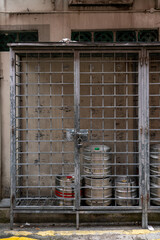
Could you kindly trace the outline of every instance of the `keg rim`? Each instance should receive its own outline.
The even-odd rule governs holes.
[[[132,183],[136,184],[136,179],[132,178],[134,177],[124,176],[126,177],[122,176],[122,177],[119,176],[115,178],[115,183],[120,182],[118,183],[124,184],[128,184]]]
[[[158,143],[156,144],[152,144],[150,147],[150,149],[159,149],[160,151],[160,144]]]
[[[96,144],[98,145],[89,145],[85,147],[84,148],[83,152],[86,152],[84,151],[88,152],[92,152],[97,153],[95,152],[99,153],[110,152],[111,148],[109,146],[105,145],[100,145]]]

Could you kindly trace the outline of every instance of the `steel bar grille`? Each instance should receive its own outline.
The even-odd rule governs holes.
[[[139,122],[138,109],[139,105],[138,92],[138,53],[120,53],[114,52],[112,53],[81,53],[80,58],[80,128],[89,130],[89,140],[84,147],[81,162],[82,177],[84,181],[82,188],[83,195],[82,203],[87,209],[87,205],[94,207],[107,206],[125,206],[129,207],[139,205],[139,175],[138,171],[139,165],[139,143],[138,134]],[[106,149],[107,145],[109,149],[107,154]]]
[[[22,208],[28,206],[33,208],[52,207],[63,209],[70,208],[88,209],[105,207],[106,209],[111,206],[120,208],[140,206],[139,165],[139,87],[138,70],[139,58],[138,53],[130,52],[114,52],[91,53],[83,52],[75,57],[73,53],[64,52],[46,53],[24,53],[16,56],[15,82],[16,90],[15,98],[16,108],[16,167],[16,206]],[[80,148],[81,142],[75,141],[74,133],[80,129],[88,131],[88,141],[83,143],[81,151],[75,149]],[[80,176],[78,168],[79,164],[75,158],[75,151],[81,155],[80,162]],[[80,108],[76,110],[75,106],[80,100]],[[80,78],[79,87],[76,81],[78,74]],[[73,132],[70,140],[67,136]]]
[[[15,52],[11,51],[12,60],[11,85],[11,192],[13,197],[12,212],[37,212],[76,213],[78,226],[80,213],[142,213],[142,227],[148,227],[148,213],[160,211],[160,113],[160,84],[159,79],[160,51],[146,45],[135,45],[131,47],[124,45],[113,46],[89,45],[81,46],[76,43],[71,46],[40,46],[25,50],[18,46]]]
[[[16,93],[15,97],[16,101],[16,185],[16,196],[17,206],[33,206],[37,207],[46,206],[68,206],[73,207],[74,193],[74,175],[74,146],[72,142],[68,142],[64,140],[65,130],[68,128],[74,128],[74,75],[73,68],[74,62],[72,53],[65,53],[30,53],[22,54],[16,58]],[[67,182],[71,182],[70,186]]]

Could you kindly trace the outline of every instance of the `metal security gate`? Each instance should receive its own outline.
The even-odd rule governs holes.
[[[149,169],[149,136],[148,132],[149,122],[149,103],[150,105],[150,142],[159,142],[158,137],[159,129],[157,123],[159,116],[159,102],[158,91],[159,80],[158,76],[159,66],[159,53],[149,55],[144,47],[136,44],[127,47],[123,45],[102,45],[58,44],[11,44],[11,51],[11,228],[13,224],[14,213],[76,213],[77,229],[79,225],[79,214],[92,213],[142,213],[142,227],[148,227],[148,213],[158,209],[159,201],[153,197],[155,191],[159,199],[159,186],[158,167],[154,167],[159,159],[159,148],[152,147],[157,162],[152,161]],[[150,57],[150,75],[149,72],[149,64],[147,56]],[[153,69],[155,63],[157,68]],[[154,84],[154,89],[150,86]]]

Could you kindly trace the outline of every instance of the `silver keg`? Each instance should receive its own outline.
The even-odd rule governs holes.
[[[62,206],[73,206],[74,204],[75,198],[74,181],[74,177],[73,175],[70,175],[66,176],[56,176],[55,181],[55,186],[56,184],[55,191],[55,197],[57,201],[57,205]]]
[[[83,153],[84,168],[83,166],[84,174],[87,175],[91,175],[91,177],[96,178],[100,178],[104,176],[111,175],[111,166],[110,147],[109,147],[105,145],[90,145],[92,146],[85,147]]]
[[[155,144],[150,147],[150,180],[150,190],[151,198],[154,198],[151,201],[152,203],[156,205],[160,205],[160,172],[160,144]]]
[[[112,192],[112,182],[111,178],[103,178],[97,179],[99,178],[93,178],[85,177],[84,180],[85,189],[84,190],[84,197],[87,198],[85,201],[87,205],[94,206],[107,206],[111,204]]]
[[[159,198],[160,194],[160,185],[154,184],[156,183],[152,183],[150,184],[151,192],[151,198],[154,198],[151,200],[153,204],[158,205],[160,205],[160,196]]]
[[[133,206],[137,204],[137,200],[134,198],[137,198],[137,192],[136,183],[135,179],[131,178],[127,176],[123,177],[117,177],[115,180],[115,201],[116,205],[123,206]]]

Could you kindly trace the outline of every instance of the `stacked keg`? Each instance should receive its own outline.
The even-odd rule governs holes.
[[[102,205],[107,206],[111,204],[112,190],[112,183],[111,178],[108,176],[111,175],[111,164],[110,166],[111,160],[110,153],[110,149],[108,146],[104,145],[90,145],[92,146],[85,147],[83,153],[83,169],[85,177],[84,178],[84,196],[87,200],[85,201],[87,205],[96,206]]]
[[[160,205],[160,172],[160,144],[155,144],[150,147],[150,180],[150,192],[152,200],[152,203],[156,205]]]
[[[116,205],[123,206],[133,206],[137,204],[137,192],[136,183],[135,179],[127,176],[123,177],[117,177],[115,180],[115,201]]]

